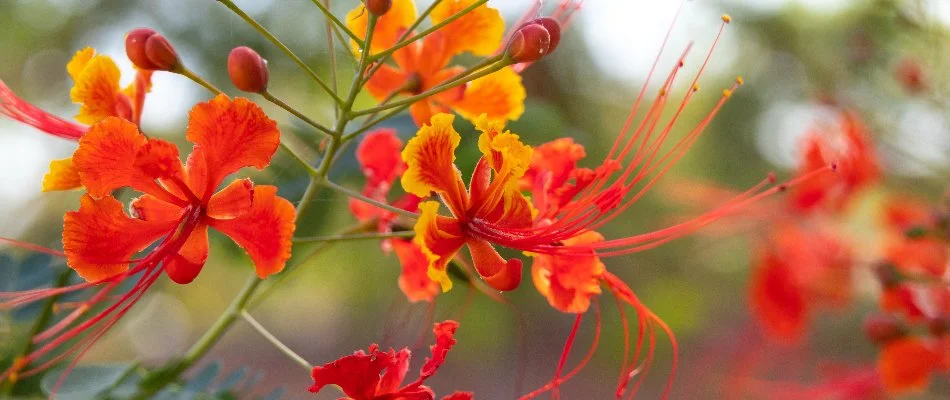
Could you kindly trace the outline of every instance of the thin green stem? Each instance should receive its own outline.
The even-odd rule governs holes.
[[[218,319],[192,347],[186,353],[181,362],[185,365],[183,370],[204,356],[230,327],[243,309],[263,280],[252,274],[246,281],[243,287],[236,296],[226,310]]]
[[[326,83],[300,58],[269,31],[254,19],[242,10],[231,0],[217,0],[236,14],[282,51],[298,65],[302,69],[325,91],[332,97],[335,102],[342,103],[342,101]]]
[[[328,17],[325,24],[325,33],[327,41],[327,45],[332,89],[335,95],[339,96],[338,83],[337,84],[338,75],[334,37],[334,26]],[[340,119],[340,109],[339,104],[335,104],[335,110],[336,118]],[[323,0],[323,4],[328,10],[330,7],[330,0]]]
[[[380,117],[375,119],[367,119],[360,128],[353,132],[347,134],[343,137],[343,141],[347,142],[357,137],[361,134],[371,129],[380,123],[393,117],[409,108],[412,104],[408,104],[392,110]]]
[[[350,117],[352,118],[375,113],[406,105],[410,105],[418,101],[449,90],[471,81],[488,75],[504,68],[512,64],[512,61],[502,56],[495,57],[496,64],[474,73],[461,73],[462,78],[453,80],[416,95],[397,101],[363,110],[351,112]]]
[[[309,125],[315,128],[322,133],[328,135],[332,135],[332,131],[328,128],[318,123],[287,104],[268,91],[260,92],[261,96],[307,123]]]
[[[242,310],[241,315],[245,321],[270,343],[290,359],[308,371],[312,369],[313,365],[291,349],[285,344],[278,339],[262,325],[246,310]]]
[[[213,85],[196,74],[192,71],[186,68],[182,67],[177,73],[188,78],[194,82],[202,86],[208,90],[216,95],[223,94],[225,93]]]
[[[412,25],[409,26],[397,40],[397,43],[401,42],[408,38],[413,32],[425,19],[443,0],[435,0],[432,4],[423,11]],[[366,75],[367,79],[375,74],[388,60],[394,52],[389,52],[389,53],[373,59],[373,65]]]
[[[407,238],[415,236],[414,231],[401,231],[397,232],[388,232],[384,233],[380,232],[376,232],[359,234],[348,234],[294,238],[292,242],[299,243],[312,243],[335,242],[345,242],[371,240],[380,240],[394,238]]]
[[[330,11],[328,7],[323,4],[318,0],[311,0],[324,14],[328,20],[333,22],[336,25],[346,34],[361,47],[364,47],[364,42]]]
[[[389,55],[402,48],[431,34],[469,13],[478,7],[488,2],[488,0],[478,0],[467,7],[457,12],[439,23],[433,25],[429,28],[415,35],[409,39],[404,40],[397,43],[388,49],[372,56],[374,61]]]
[[[327,179],[324,183],[326,187],[334,190],[356,199],[367,203],[374,206],[397,214],[412,219],[418,219],[419,215],[415,213],[377,201],[358,192],[347,188],[328,180]]]

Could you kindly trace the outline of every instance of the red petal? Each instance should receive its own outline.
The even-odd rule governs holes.
[[[472,256],[474,266],[476,270],[485,282],[490,286],[497,290],[503,291],[512,290],[519,286],[522,278],[522,260],[515,258],[507,260],[501,257],[489,242],[479,239],[468,239],[466,243]]]
[[[431,302],[437,294],[441,292],[440,283],[429,278],[427,273],[428,269],[429,261],[426,256],[417,245],[407,240],[393,240],[392,245],[401,265],[401,272],[398,283],[399,287],[406,296],[410,302],[427,301]]]
[[[808,312],[807,304],[803,294],[791,275],[790,267],[784,263],[773,254],[768,253],[763,256],[755,270],[751,285],[751,305],[754,313],[767,332],[776,338],[788,342],[797,342],[804,335]]]
[[[434,375],[444,362],[448,353],[457,342],[454,336],[459,325],[457,321],[448,320],[435,324],[433,331],[435,335],[436,343],[430,347],[432,354],[432,358],[427,358],[421,370],[420,379],[423,380]]]
[[[130,210],[134,217],[146,221],[151,221],[156,222],[160,221],[177,223],[182,217],[185,209],[176,205],[169,203],[150,195],[146,194],[135,199],[130,203]]]
[[[203,198],[219,186],[224,177],[246,166],[262,169],[268,165],[279,144],[280,134],[275,121],[267,117],[261,108],[247,99],[241,98],[231,99],[224,95],[220,95],[210,101],[196,105],[191,112],[187,132],[187,139],[196,145],[196,152],[200,149],[200,157],[195,156],[195,162],[203,162],[204,184],[195,189],[198,196]]]
[[[356,157],[369,185],[375,186],[384,184],[388,187],[405,171],[406,166],[401,157],[403,143],[398,137],[394,129],[379,129],[367,134],[361,142],[356,151]]]
[[[79,145],[73,156],[73,163],[79,173],[81,182],[93,197],[101,197],[107,195],[117,188],[128,186],[140,191],[162,197],[163,191],[155,182],[153,178],[145,174],[136,164],[139,149],[148,141],[139,131],[135,124],[119,118],[108,118],[93,126],[79,141]]]
[[[186,284],[192,282],[200,272],[208,257],[208,229],[207,225],[203,223],[199,223],[191,233],[177,253],[169,256],[163,262],[165,271],[172,280],[179,284]]]
[[[206,213],[209,217],[221,220],[237,218],[249,212],[252,208],[254,192],[254,184],[248,179],[236,180],[220,191],[212,196],[208,204]]]
[[[246,251],[254,262],[258,277],[263,278],[281,271],[290,255],[292,237],[294,230],[295,209],[290,202],[276,195],[277,188],[269,185],[263,185],[254,187],[252,208],[245,214],[237,218],[226,220],[211,219],[210,225],[232,238],[236,243]]]
[[[109,196],[97,200],[87,194],[81,198],[80,210],[72,212],[67,212],[64,218],[63,245],[68,265],[87,281],[96,282],[119,274],[128,270],[129,261],[134,254],[144,249],[163,235],[171,232],[175,227],[175,223],[166,221],[150,222],[128,217],[123,211],[123,205],[113,197]]]
[[[932,375],[939,362],[939,356],[936,351],[920,339],[908,338],[888,343],[881,352],[878,362],[878,369],[884,384],[888,391],[897,393],[902,392],[919,392],[924,390],[929,383]]]
[[[377,392],[383,375],[394,373],[405,376],[405,371],[399,370],[400,362],[395,352],[391,349],[387,352],[378,351],[375,344],[369,348],[369,354],[361,350],[322,366],[313,367],[312,376],[314,383],[309,389],[310,392],[317,393],[326,385],[338,385],[346,395],[354,399],[367,400],[375,398],[377,394],[386,394]],[[403,351],[408,353],[408,349]]]

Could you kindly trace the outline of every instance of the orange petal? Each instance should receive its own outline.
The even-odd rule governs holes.
[[[208,228],[206,224],[202,223],[198,223],[177,253],[166,257],[163,261],[163,268],[171,280],[179,284],[186,284],[192,282],[200,272],[208,257],[208,249],[209,245],[208,236]]]
[[[71,60],[68,63],[66,67],[69,74],[73,81],[78,81],[87,64],[95,55],[95,50],[91,47],[85,47],[75,53]]]
[[[606,268],[597,256],[592,255],[588,256],[574,256],[536,255],[532,268],[532,277],[536,288],[549,302],[554,308],[567,313],[581,313],[586,312],[590,304],[590,298],[601,293],[600,283]],[[589,231],[564,241],[565,246],[576,246],[604,241],[603,236],[596,232]]]
[[[451,290],[452,284],[446,272],[448,263],[462,247],[465,242],[461,228],[457,220],[437,215],[440,203],[433,201],[427,201],[419,204],[421,214],[414,227],[416,235],[414,242],[426,256],[428,260],[428,269],[427,273],[429,278],[440,283],[443,291]]]
[[[264,278],[282,270],[291,253],[291,240],[295,228],[294,221],[296,213],[293,205],[287,200],[277,196],[277,187],[268,185],[254,186],[252,207],[250,211],[239,217],[227,220],[212,219],[210,225],[228,236],[247,252],[254,263],[257,274],[260,278]]]
[[[468,52],[480,56],[486,56],[492,54],[500,47],[504,34],[504,22],[499,11],[484,4],[475,9],[442,28],[438,31],[445,35],[448,46],[446,50],[448,56],[453,56],[463,52]],[[438,24],[475,3],[476,0],[443,0],[432,10],[431,17],[433,24]]]
[[[417,17],[414,0],[393,0],[390,10],[377,19],[370,53],[376,53],[390,48],[415,21]],[[360,38],[364,39],[370,14],[361,3],[346,15],[347,27]],[[356,43],[351,40],[351,46],[355,54],[359,54],[359,49]]]
[[[128,217],[123,211],[123,205],[111,196],[95,199],[87,194],[81,198],[80,210],[72,212],[67,212],[64,218],[63,245],[68,265],[87,281],[96,282],[122,273],[128,270],[129,261],[134,254],[144,249],[163,235],[171,232],[175,227],[175,222],[149,222]]]
[[[183,174],[183,170],[177,146],[170,142],[159,139],[148,139],[146,143],[139,148],[136,154],[136,159],[134,165],[142,174],[152,179],[182,178]]]
[[[891,393],[912,392],[920,392],[926,389],[930,381],[932,373],[938,365],[939,357],[935,350],[918,338],[906,338],[890,342],[885,345],[878,360],[878,369],[885,387]]]
[[[134,199],[129,206],[133,217],[141,220],[155,222],[163,221],[176,223],[181,220],[185,209],[174,204],[169,203],[153,196],[146,194]]]
[[[417,245],[407,240],[393,240],[392,245],[401,265],[401,271],[398,282],[399,287],[406,296],[410,302],[426,301],[431,302],[437,294],[441,291],[439,283],[429,278],[427,273],[429,262],[427,257]]]
[[[775,255],[769,253],[762,256],[753,273],[751,285],[751,297],[750,304],[755,315],[767,332],[777,339],[792,343],[799,341],[804,334],[808,317],[808,305],[801,290],[791,275],[791,268]]]
[[[109,118],[93,126],[79,141],[79,145],[73,156],[73,163],[79,173],[81,182],[93,197],[102,197],[121,187],[129,186],[146,193],[155,194],[164,192],[154,181],[154,179],[144,174],[136,165],[138,150],[148,141],[139,131],[135,124],[119,118]]]
[[[475,269],[486,283],[493,288],[500,291],[506,291],[515,289],[520,285],[522,274],[522,260],[515,258],[505,260],[492,246],[489,242],[478,239],[470,239],[466,241],[472,257]]]
[[[404,87],[410,77],[410,75],[400,70],[385,64],[379,68],[375,74],[371,76],[366,85],[366,88],[373,97],[380,101],[392,95],[398,90]]]
[[[428,100],[423,100],[415,102],[411,105],[409,110],[414,122],[418,126],[422,126],[430,123],[434,115],[441,113],[451,113],[451,110],[443,106],[440,106]]]
[[[217,188],[225,177],[243,167],[250,166],[261,169],[267,166],[279,146],[280,134],[275,121],[267,117],[261,108],[246,98],[229,99],[226,95],[219,95],[208,102],[200,103],[191,110],[187,133],[187,139],[195,144],[196,150],[201,149],[202,158],[194,161],[203,161],[207,180],[203,189],[196,189],[196,193],[199,197],[206,198]]]
[[[253,207],[254,187],[253,183],[248,179],[240,179],[233,182],[217,193],[213,195],[208,204],[206,213],[209,217],[220,220],[237,218],[249,212]]]
[[[402,159],[407,163],[407,169],[402,177],[401,182],[405,190],[420,197],[427,197],[432,191],[447,195],[452,202],[459,202],[463,204],[450,204],[450,207],[464,208],[464,202],[460,197],[459,184],[464,188],[460,173],[454,165],[455,157],[454,153],[460,142],[461,138],[452,125],[455,116],[448,114],[438,114],[433,117],[431,125],[423,125],[414,138],[408,142],[402,153]]]
[[[70,92],[70,96],[73,102],[81,105],[79,113],[75,117],[78,122],[89,124],[94,124],[108,117],[117,116],[117,95],[121,94],[119,85],[120,73],[118,67],[112,59],[106,56],[96,55],[84,63],[70,64],[67,68],[71,74],[79,70],[78,75],[74,75],[75,83]],[[74,61],[83,61],[87,55],[84,51],[76,54]]]
[[[490,120],[496,120],[501,121],[518,119],[524,113],[524,103],[526,96],[526,92],[522,84],[521,76],[510,67],[506,67],[496,72],[470,82],[466,88],[460,100],[448,105],[466,119],[473,120],[482,114],[486,114]]]
[[[53,161],[50,164],[50,168],[48,173],[44,176],[42,184],[42,191],[46,192],[49,191],[70,190],[82,187],[78,172],[74,166],[72,157]]]

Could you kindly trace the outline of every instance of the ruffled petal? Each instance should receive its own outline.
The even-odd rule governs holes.
[[[163,261],[164,270],[168,275],[171,280],[179,284],[186,284],[192,282],[200,272],[208,257],[209,246],[208,235],[208,226],[203,223],[198,223],[177,253],[166,257]]]
[[[437,215],[440,203],[433,201],[427,201],[419,204],[420,216],[414,228],[416,235],[413,241],[426,256],[428,260],[428,269],[427,274],[429,278],[440,283],[444,292],[451,289],[452,283],[447,274],[447,266],[449,262],[465,243],[462,231],[457,220]]]
[[[506,260],[497,252],[489,242],[479,239],[468,239],[466,242],[470,251],[475,269],[485,282],[494,289],[501,291],[513,290],[519,286],[522,278],[523,263],[520,259],[514,258]]]
[[[587,256],[572,256],[539,254],[535,257],[532,269],[532,276],[536,289],[548,300],[552,307],[560,311],[568,313],[583,313],[587,311],[590,305],[590,298],[601,293],[600,283],[606,270],[604,265],[598,257],[592,254]],[[564,241],[564,246],[580,246],[600,242],[605,239],[597,232],[589,231]]]
[[[465,52],[469,52],[478,56],[486,56],[492,54],[500,47],[504,34],[504,22],[499,11],[484,4],[471,11],[442,28],[438,31],[445,35],[447,44],[446,55],[450,57]],[[438,24],[475,3],[476,0],[443,0],[432,10],[431,17],[433,24]]]
[[[435,324],[433,331],[435,336],[436,342],[430,348],[432,354],[431,358],[427,358],[421,369],[420,378],[423,380],[434,375],[444,362],[448,353],[457,342],[454,337],[459,325],[457,321],[447,320]]]
[[[282,270],[291,253],[291,241],[295,227],[294,221],[296,212],[293,205],[287,200],[277,196],[277,188],[269,185],[254,186],[252,207],[247,213],[236,218],[225,220],[211,219],[210,225],[228,236],[247,252],[254,263],[257,274],[260,278],[265,278]]]
[[[92,197],[101,197],[107,195],[117,188],[128,186],[140,191],[162,197],[165,191],[156,184],[154,178],[147,175],[136,163],[140,150],[148,141],[138,130],[135,124],[119,118],[109,118],[95,125],[80,139],[78,147],[73,156],[73,163],[79,174],[82,183]]]
[[[42,183],[42,192],[55,191],[76,189],[82,187],[79,174],[74,166],[72,157],[51,161],[48,173],[44,175]]]
[[[193,157],[195,162],[203,162],[203,170],[206,177],[204,188],[196,188],[196,194],[203,199],[207,198],[220,184],[225,177],[247,166],[262,169],[267,166],[279,146],[280,134],[276,122],[268,117],[259,106],[244,98],[231,99],[224,95],[219,95],[208,102],[200,103],[191,110],[187,133],[187,139],[195,144],[195,151],[200,150],[201,157]],[[189,167],[189,174],[193,173]]]
[[[473,120],[482,114],[486,114],[489,119],[502,121],[518,119],[524,113],[524,103],[526,96],[526,92],[522,82],[521,76],[510,67],[507,67],[488,75],[471,81],[465,89],[464,93],[459,100],[449,104],[451,108],[466,119]]]
[[[212,196],[208,204],[206,212],[209,217],[220,220],[233,219],[246,214],[252,209],[254,194],[254,184],[248,179],[240,179],[234,181],[223,189]]]
[[[377,19],[370,52],[374,54],[391,47],[415,21],[417,17],[415,4],[413,0],[393,0],[390,10]],[[348,13],[346,17],[347,27],[360,38],[365,37],[370,12],[361,4]],[[351,40],[351,46],[354,52],[359,54],[359,48],[355,42]]]
[[[128,270],[129,262],[134,254],[144,249],[163,235],[170,233],[177,224],[164,221],[153,222],[130,218],[123,211],[123,205],[111,196],[95,199],[87,194],[81,198],[80,210],[66,213],[64,219],[63,243],[68,265],[87,281],[96,282],[122,273]]]
[[[455,150],[459,145],[461,138],[452,125],[455,116],[448,114],[440,114],[433,117],[431,125],[423,125],[414,138],[409,141],[402,153],[402,159],[407,163],[407,169],[402,177],[401,182],[405,190],[420,197],[427,197],[432,192],[436,192],[445,196],[454,213],[466,208],[465,201],[460,190],[464,191],[464,182],[462,182],[460,173],[454,164],[455,158]]]
[[[95,50],[91,47],[85,47],[84,49],[78,50],[67,64],[66,68],[68,73],[74,82],[80,80],[81,75],[87,64],[95,55]]]
[[[393,240],[392,245],[401,265],[401,271],[398,282],[398,286],[410,302],[415,302],[424,301],[431,302],[437,294],[441,291],[439,283],[429,278],[427,273],[429,261],[425,254],[421,251],[417,245],[407,240]]]
[[[400,356],[392,349],[386,352],[380,351],[375,344],[369,347],[368,353],[361,350],[321,366],[314,367],[311,374],[314,383],[308,390],[313,393],[317,393],[324,387],[328,385],[336,385],[349,397],[355,399],[374,399],[377,395],[389,393],[378,393],[381,379],[396,380],[383,377],[392,373],[403,377],[406,372],[400,368],[403,364],[398,361],[403,358],[408,359],[408,350],[401,351],[404,355]],[[408,370],[408,362],[404,366]],[[385,385],[388,389],[392,384]]]
[[[67,70],[72,74],[78,72],[74,77],[75,83],[70,92],[70,96],[73,102],[81,105],[79,113],[75,117],[77,121],[86,124],[94,124],[108,117],[119,116],[117,108],[120,95],[124,96],[119,88],[120,72],[118,67],[111,58],[101,55],[94,55],[90,59],[86,59],[90,54],[86,51],[80,51],[68,65]]]
[[[402,159],[400,153],[403,147],[403,142],[399,139],[395,130],[391,129],[379,129],[367,134],[361,142],[356,151],[356,157],[362,172],[367,180],[367,184],[376,186],[381,184],[390,185],[401,175],[406,168],[406,164]]]

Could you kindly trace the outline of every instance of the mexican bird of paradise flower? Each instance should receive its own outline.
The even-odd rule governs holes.
[[[43,344],[26,357],[18,360],[0,378],[12,378],[34,375],[81,347],[83,353],[122,316],[164,272],[176,283],[185,284],[195,279],[208,258],[208,228],[212,227],[228,236],[247,252],[254,264],[258,277],[263,278],[281,271],[290,255],[291,238],[294,230],[295,209],[289,201],[277,196],[275,186],[255,185],[248,179],[238,179],[217,191],[226,177],[247,166],[262,169],[268,165],[279,144],[280,134],[275,121],[269,119],[259,107],[246,99],[220,96],[192,108],[186,136],[195,146],[184,167],[174,144],[163,140],[145,137],[132,122],[113,117],[98,122],[81,138],[73,159],[82,185],[88,191],[81,199],[80,209],[65,214],[63,238],[64,251],[68,266],[88,282],[70,287],[0,294],[5,306],[16,306],[58,294],[94,287],[102,288],[68,316],[32,339]],[[75,324],[90,308],[106,299],[111,291],[129,279],[136,279],[134,286],[101,312]],[[21,370],[66,342],[94,328],[78,344],[50,360],[25,372]],[[128,187],[145,193],[130,203],[131,216],[126,215],[120,202],[109,193],[121,187]],[[160,243],[140,258],[132,258],[155,242]]]
[[[75,119],[82,124],[91,125],[110,117],[118,117],[138,124],[141,118],[145,97],[151,86],[151,75],[153,71],[138,69],[134,81],[124,89],[120,87],[120,71],[114,60],[107,56],[98,53],[92,48],[88,47],[76,52],[66,68],[74,83],[69,95],[73,102],[80,105],[80,109]],[[49,134],[72,140],[78,140],[87,131],[89,127],[65,120],[49,113],[29,103],[15,95],[4,83],[0,80],[0,114],[29,125]],[[49,173],[43,178],[43,191],[74,189],[80,187],[79,178],[71,158],[51,161]]]
[[[356,157],[366,181],[362,194],[374,200],[388,204],[388,196],[393,184],[402,174],[406,167],[400,155],[404,143],[397,136],[395,130],[385,128],[368,133],[361,142],[356,151]],[[398,283],[400,289],[411,302],[426,301],[431,302],[440,291],[439,284],[427,277],[428,260],[417,245],[408,240],[396,238],[382,241],[381,247],[386,252],[394,251],[401,264],[401,271]],[[351,199],[349,204],[351,213],[361,222],[376,221],[378,232],[391,232],[394,220],[398,216],[390,211],[379,208],[357,199]],[[420,201],[419,197],[412,194],[406,194],[394,202],[393,206],[411,211],[416,209]]]
[[[430,347],[432,356],[426,359],[416,380],[404,385],[403,382],[408,372],[411,355],[409,348],[404,348],[397,352],[393,348],[386,351],[380,350],[377,344],[371,345],[367,351],[360,350],[351,355],[343,357],[325,365],[314,367],[312,371],[313,385],[309,388],[310,392],[317,393],[328,385],[336,385],[347,395],[340,400],[380,400],[389,399],[412,400],[435,400],[435,395],[430,387],[424,385],[425,381],[433,376],[445,361],[447,354],[458,341],[454,338],[458,326],[457,322],[449,320],[435,324],[434,331],[436,342]],[[469,392],[455,392],[441,400],[473,400],[473,395]]]
[[[394,52],[392,57],[396,65],[381,65],[376,73],[369,77],[366,87],[370,94],[380,101],[402,94],[419,94],[449,81],[466,69],[460,66],[448,66],[453,57],[463,53],[470,53],[476,56],[490,56],[502,45],[505,27],[499,11],[486,5],[476,8],[420,40]],[[453,112],[471,120],[485,113],[490,119],[504,121],[516,119],[523,113],[526,94],[519,75],[512,67],[508,67],[458,87],[416,102],[410,106],[410,112],[417,125],[426,124],[434,114]],[[389,11],[378,18],[369,51],[373,54],[390,48],[406,35],[412,35],[407,30],[418,19],[414,0],[394,0]],[[435,6],[429,16],[433,24],[438,24],[473,4],[475,0],[445,0]],[[347,14],[347,26],[360,37],[367,31],[369,13],[362,4]]]

